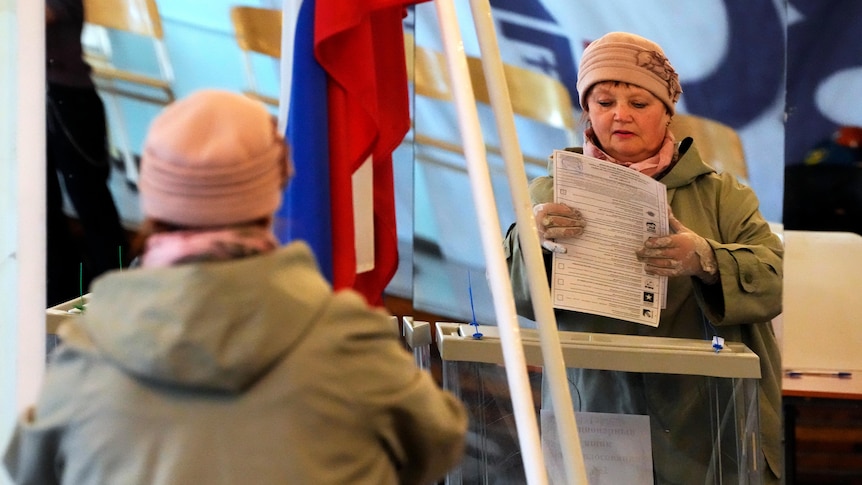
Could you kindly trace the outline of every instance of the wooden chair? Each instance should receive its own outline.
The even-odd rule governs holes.
[[[748,171],[742,142],[737,132],[729,126],[714,120],[690,114],[677,113],[673,118],[670,128],[677,140],[681,140],[685,137],[691,137],[695,140],[699,153],[706,162],[720,172],[729,172],[734,174],[741,182],[748,183]]]
[[[253,54],[268,56],[273,59],[281,59],[282,10],[243,6],[233,6],[230,12],[231,20],[234,28],[236,41],[241,50],[246,80],[246,87],[243,92],[247,96],[275,107],[279,105],[278,98],[261,92],[257,80],[253,63]]]
[[[568,90],[560,81],[545,74],[508,64],[504,64],[504,73],[507,83],[513,112],[516,117],[521,117],[559,129],[564,131],[570,146],[575,144],[576,136],[576,121],[573,107]],[[416,95],[449,102],[454,100],[449,80],[447,63],[443,52],[415,45],[412,36],[405,34],[405,50],[407,55],[408,77],[413,84]],[[491,101],[483,70],[481,58],[468,56],[467,62],[475,98],[478,103],[490,105]],[[421,133],[414,133],[414,139],[416,144],[432,146],[451,152],[462,153],[463,149],[460,144],[428,136]],[[525,163],[538,165],[544,169],[547,165],[547,158],[524,156]],[[493,145],[485,144],[489,153],[500,155],[500,148]]]
[[[106,97],[106,105],[116,125],[116,134],[125,163],[127,180],[137,183],[137,164],[134,159],[124,119],[118,103],[118,98],[123,97],[161,106],[174,101],[175,95],[173,88],[174,75],[172,65],[165,46],[160,14],[155,0],[84,0],[85,20],[84,46],[86,59],[93,69],[92,76],[98,88]],[[158,68],[157,74],[134,68],[122,66],[114,59],[111,41],[111,35],[127,35],[150,41]]]

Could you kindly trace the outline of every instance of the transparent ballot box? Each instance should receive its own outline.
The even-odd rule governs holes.
[[[760,449],[758,401],[759,357],[740,343],[726,343],[717,350],[711,341],[570,332],[560,332],[567,383],[572,400],[588,485],[649,484],[760,484],[764,463]],[[470,423],[466,454],[461,464],[448,474],[446,484],[526,484],[526,479],[497,327],[480,326],[481,337],[476,339],[477,328],[469,324],[437,323],[435,336],[442,361],[443,386],[457,395],[469,409]],[[550,396],[552,383],[543,375],[539,333],[533,329],[520,329],[537,423],[539,423],[544,461],[551,484],[566,484],[562,452]]]

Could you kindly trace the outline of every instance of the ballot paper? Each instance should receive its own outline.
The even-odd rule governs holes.
[[[667,278],[645,274],[643,263],[637,260],[635,252],[642,247],[646,238],[668,234],[668,223],[666,187],[659,182],[633,169],[573,152],[555,150],[553,154],[554,164],[554,201],[578,209],[587,223],[584,233],[578,237],[555,240],[566,249],[565,253],[554,252],[553,258],[551,291],[554,307],[609,317],[657,327],[666,298]]]

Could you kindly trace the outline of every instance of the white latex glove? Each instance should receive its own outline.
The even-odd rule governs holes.
[[[719,280],[718,267],[714,251],[707,241],[681,224],[669,210],[669,225],[672,235],[648,238],[645,242],[644,247],[636,252],[638,260],[645,263],[645,270],[647,274],[666,276],[696,276],[706,283],[711,284]]]
[[[539,237],[543,247],[552,251],[565,252],[565,248],[554,243],[553,239],[577,237],[583,233],[586,222],[578,210],[559,203],[541,203],[533,206],[533,212],[537,227]]]

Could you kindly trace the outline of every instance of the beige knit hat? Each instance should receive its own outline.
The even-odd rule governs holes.
[[[675,114],[675,104],[678,100],[682,91],[677,74],[659,45],[641,36],[624,32],[611,32],[590,43],[585,50],[581,59],[578,75],[577,87],[581,108],[586,109],[586,95],[594,84],[604,81],[619,81],[636,85],[649,91],[662,101],[668,108],[671,114]]]
[[[275,121],[264,105],[239,94],[226,91],[208,89],[199,91],[168,106],[152,123],[144,143],[139,184],[142,212],[146,217],[181,226],[196,227],[220,226],[255,220],[274,213],[281,203],[281,196],[288,174],[287,152],[283,137],[277,132]]]

